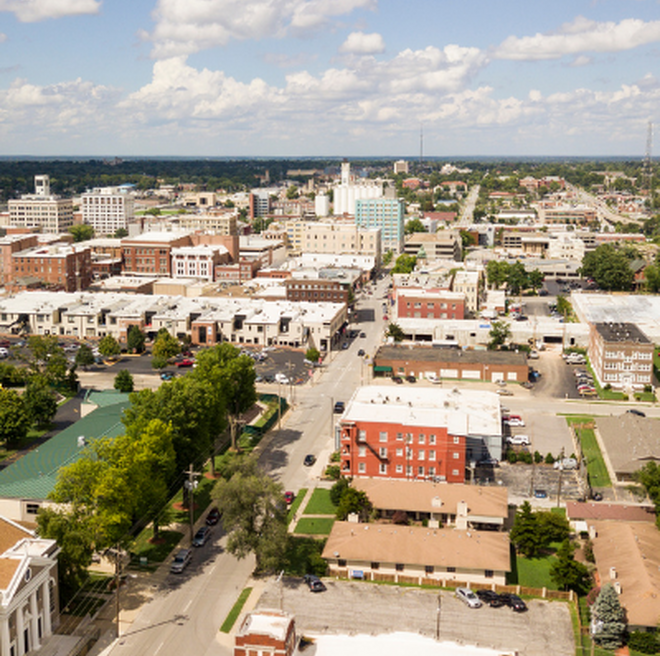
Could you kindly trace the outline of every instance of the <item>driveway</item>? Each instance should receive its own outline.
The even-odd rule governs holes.
[[[441,602],[440,640],[480,646],[528,656],[573,656],[575,648],[569,611],[565,603],[534,600],[528,602],[529,612],[516,614],[508,608],[491,608],[469,609],[450,592],[356,582],[325,580],[327,592],[312,594],[299,578],[286,578],[280,583],[270,582],[257,603],[256,608],[281,608],[294,614],[299,634],[312,633],[341,634],[379,634],[403,631],[435,637],[439,593]]]

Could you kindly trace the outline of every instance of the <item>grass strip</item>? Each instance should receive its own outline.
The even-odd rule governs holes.
[[[307,515],[335,515],[337,509],[330,499],[330,490],[321,488],[314,489],[314,491],[305,509],[304,514]]]
[[[305,497],[307,492],[307,488],[301,488],[297,494],[293,502],[289,508],[287,515],[287,524],[290,524],[294,517],[298,509],[301,505]]]
[[[309,535],[329,535],[336,518],[333,517],[321,517],[323,518],[307,517],[303,516],[296,526],[295,531],[296,534]]]
[[[235,603],[220,628],[220,632],[228,633],[231,631],[245,604],[252,590],[252,587],[248,587],[243,589]]]

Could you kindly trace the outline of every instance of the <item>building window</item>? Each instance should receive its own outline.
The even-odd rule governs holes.
[[[459,459],[460,454],[458,452],[454,452],[453,454],[453,458],[455,459]]]
[[[379,562],[371,562],[370,564],[370,568],[373,570],[378,570],[380,565]]]
[[[404,564],[402,563],[396,563],[395,566],[395,570],[398,572],[404,571]]]
[[[37,514],[40,507],[40,504],[28,503],[26,505],[26,513],[35,515]]]
[[[430,468],[429,466],[429,476],[435,476],[436,472],[435,467],[431,466]]]
[[[358,456],[361,457],[366,457],[366,446],[359,446],[358,449]]]
[[[424,444],[425,442],[425,435],[422,433],[420,433],[418,437],[419,444]]]
[[[383,458],[387,458],[387,448],[385,447],[380,447],[379,452],[380,457]]]
[[[436,456],[436,454],[435,450],[429,450],[429,459],[430,461],[434,461]]]
[[[399,432],[396,435],[396,440],[398,441],[402,441],[403,439],[403,434]]]
[[[364,462],[360,462],[359,464],[358,462],[358,472],[361,473],[365,473],[366,471],[366,465]]]
[[[425,574],[430,575],[432,575],[434,572],[434,566],[427,566],[429,565],[425,566]]]
[[[418,460],[425,460],[425,450],[419,450],[418,453]]]
[[[403,473],[403,465],[399,464],[397,464],[396,467],[396,473]]]
[[[453,439],[453,443],[455,444],[459,444],[460,442],[460,437],[456,436],[454,436]]]
[[[398,448],[397,450],[396,448],[396,456],[399,457],[403,457],[403,450],[402,448]]]
[[[387,464],[383,463],[380,463],[379,466],[379,474],[384,475],[388,474],[387,473]]]
[[[454,567],[447,567],[446,569],[447,573],[454,573],[456,572],[456,568]]]
[[[412,465],[407,465],[406,468],[406,476],[412,476]]]
[[[432,445],[436,444],[436,435],[432,434],[430,435],[429,436],[429,444],[433,444]]]
[[[338,562],[338,566],[341,567],[346,567],[346,560],[344,559],[339,559]]]
[[[453,469],[455,470],[452,470],[452,474],[453,476],[457,476],[459,475],[459,471],[457,469]]]
[[[418,476],[424,476],[425,470],[423,466],[419,466],[418,469]]]
[[[388,440],[388,433],[386,432],[380,432],[379,435],[379,441],[382,442],[387,442]]]
[[[493,578],[494,576],[494,571],[492,570],[485,570],[484,573],[485,578]]]

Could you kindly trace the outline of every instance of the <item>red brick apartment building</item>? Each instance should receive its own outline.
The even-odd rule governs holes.
[[[69,292],[81,291],[87,289],[92,281],[92,273],[91,252],[89,248],[82,245],[53,244],[48,246],[38,247],[16,252],[12,254],[11,280],[7,281],[7,287],[13,292],[24,289],[38,287]]]
[[[460,484],[466,481],[466,460],[480,459],[485,451],[496,454],[501,452],[501,417],[497,395],[469,390],[457,390],[430,388],[400,388],[388,386],[368,386],[357,390],[339,421],[341,472],[345,477],[381,477],[414,480],[434,480]]]
[[[147,233],[133,237],[124,238],[121,243],[124,266],[123,271],[127,274],[145,274],[161,276],[172,276],[171,253],[173,248],[191,245],[191,239],[189,234],[159,232],[157,233]]]
[[[592,324],[590,328],[589,357],[593,371],[602,387],[608,384],[615,388],[643,389],[644,385],[652,385],[654,345],[649,339],[635,324],[627,323],[608,322]]]
[[[415,288],[396,288],[396,318],[454,319],[462,321],[465,317],[465,297],[464,293],[441,290],[430,290]]]
[[[279,610],[258,610],[250,613],[246,616],[235,638],[234,656],[291,656],[295,651],[297,644],[297,640],[294,617]]]

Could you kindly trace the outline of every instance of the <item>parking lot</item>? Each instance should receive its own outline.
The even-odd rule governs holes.
[[[565,603],[536,600],[528,600],[529,611],[516,614],[508,607],[471,609],[454,597],[453,592],[382,585],[360,582],[325,580],[327,592],[311,593],[301,578],[284,578],[282,582],[271,581],[257,603],[257,608],[281,608],[295,616],[299,634],[311,633],[342,634],[380,634],[403,631],[435,637],[438,607],[440,599],[440,640],[491,648],[511,653],[516,651],[527,656],[566,656],[574,654],[574,639],[568,607]]]

